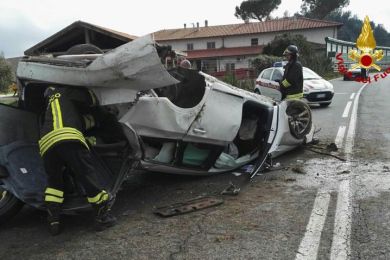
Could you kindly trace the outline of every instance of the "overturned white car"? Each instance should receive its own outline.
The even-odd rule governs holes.
[[[251,162],[256,161],[251,177],[256,174],[269,157],[274,157],[312,139],[313,131],[310,107],[298,100],[276,103],[269,98],[239,89],[201,72],[183,68],[166,68],[163,64],[170,51],[169,47],[158,46],[148,37],[143,37],[104,54],[88,54],[81,48],[78,53],[56,57],[26,57],[20,61],[17,72],[18,83],[21,93],[17,108],[0,104],[0,222],[14,215],[24,203],[40,209],[44,209],[43,195],[47,180],[38,147],[39,127],[45,107],[44,91],[54,85],[70,88],[87,88],[95,93],[101,104],[95,110],[99,123],[85,137],[93,136],[96,142],[90,142],[91,149],[100,159],[96,163],[107,170],[97,174],[98,181],[113,194],[117,192],[123,181],[135,167],[153,171],[180,174],[205,175],[233,170]],[[63,211],[76,211],[90,207],[85,198],[85,192],[72,175],[71,169],[63,169],[70,174],[64,174],[66,189]]]
[[[98,136],[97,147],[107,145],[116,149],[121,149],[120,143],[129,144],[133,153],[141,160],[139,166],[148,170],[181,174],[208,174],[227,171],[240,167],[254,160],[264,162],[268,156],[275,156],[289,150],[310,139],[313,131],[310,109],[306,104],[297,100],[277,103],[266,97],[236,88],[204,73],[189,69],[179,68],[166,69],[162,61],[167,53],[164,48],[154,43],[150,37],[143,37],[103,54],[91,54],[65,55],[54,58],[40,57],[26,57],[19,64],[17,74],[22,93],[20,101],[20,108],[34,113],[38,116],[43,111],[44,100],[43,93],[47,87],[54,84],[69,87],[81,87],[93,90],[100,102],[100,106],[112,120],[112,129],[106,124],[101,132],[107,136],[116,128],[114,124],[121,125],[121,130],[126,129],[123,134],[116,134],[117,138],[108,142]]]
[[[123,141],[129,143],[134,152],[141,161],[141,165],[144,169],[181,174],[207,174],[235,169],[256,159],[263,161],[269,155],[274,156],[291,149],[307,140],[312,133],[311,110],[301,101],[285,101],[277,104],[270,99],[234,87],[204,73],[189,69],[179,68],[166,69],[163,64],[166,53],[163,47],[157,45],[148,37],[143,37],[104,54],[80,55],[66,55],[55,58],[35,57],[27,57],[20,62],[17,73],[18,79],[23,91],[20,104],[23,109],[38,112],[43,110],[43,94],[46,87],[53,84],[71,87],[82,87],[92,89],[100,101],[101,107],[107,111],[132,134],[123,135]],[[103,140],[100,145],[105,145]]]

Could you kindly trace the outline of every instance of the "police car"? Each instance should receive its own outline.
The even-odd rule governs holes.
[[[328,81],[324,79],[316,73],[307,67],[303,67],[303,75],[304,81],[303,85],[304,97],[305,101],[309,104],[318,104],[323,107],[329,106],[331,104],[334,93],[333,85]],[[281,100],[281,94],[279,88],[279,83],[282,78],[284,70],[282,66],[276,66],[263,70],[258,77],[256,81],[256,85],[254,91],[255,93],[267,96],[277,100]]]

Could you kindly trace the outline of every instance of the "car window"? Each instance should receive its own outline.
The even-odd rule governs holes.
[[[315,79],[321,79],[321,77],[313,71],[307,68],[304,68],[303,71],[303,76],[304,80]]]
[[[275,69],[271,79],[273,81],[279,81],[281,80],[283,76],[281,71],[277,69]]]
[[[269,80],[272,72],[272,69],[266,69],[262,74],[261,78]]]

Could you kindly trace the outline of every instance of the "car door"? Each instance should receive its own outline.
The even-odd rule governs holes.
[[[271,79],[268,86],[269,92],[269,96],[275,100],[281,101],[281,93],[279,89],[279,83],[283,77],[282,70],[278,69],[274,69],[272,75],[271,74]]]
[[[181,140],[185,135],[201,109],[207,94],[207,92],[201,102],[196,106],[189,108],[181,108],[172,103],[167,97],[155,97],[149,96],[141,97],[138,101],[120,120],[121,122],[130,124],[140,136],[169,139],[177,140]]]
[[[272,94],[269,87],[270,82],[272,73],[273,72],[273,68],[269,68],[267,69],[266,69],[261,73],[259,82],[260,88],[260,93],[263,95],[270,97],[270,94]]]
[[[170,86],[174,89],[177,88],[176,95],[147,95],[140,97],[138,101],[132,107],[121,119],[120,121],[124,123],[129,123],[136,131],[141,136],[179,140],[184,137],[201,110],[209,94],[210,89],[206,85],[205,78],[196,71],[192,70],[179,71],[185,78],[181,84],[177,86]],[[175,96],[175,98],[170,97]]]
[[[217,81],[209,85],[207,97],[202,105],[202,107],[195,119],[192,123],[186,135],[184,136],[183,141],[188,142],[195,142],[219,145],[225,145],[228,143],[233,141],[237,134],[241,123],[242,114],[243,98],[234,90],[220,82]]]

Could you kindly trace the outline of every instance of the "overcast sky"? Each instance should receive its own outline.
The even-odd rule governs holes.
[[[75,21],[80,20],[135,35],[139,36],[163,29],[181,28],[185,22],[189,26],[198,21],[203,26],[204,20],[208,20],[210,26],[215,25],[238,23],[243,22],[234,16],[235,8],[243,0],[198,0],[194,1],[180,0],[151,1],[147,0],[112,0],[108,1],[94,0],[67,0],[63,1],[49,0],[0,0],[0,51],[4,52],[5,57],[13,57],[22,55],[23,51],[41,41]],[[346,8],[362,19],[367,15],[376,23],[383,24],[388,31],[390,30],[390,6],[387,0],[373,0],[369,1],[359,0],[350,0],[350,5]],[[292,14],[300,10],[301,0],[282,0],[282,4],[271,15],[282,17],[285,10]]]

